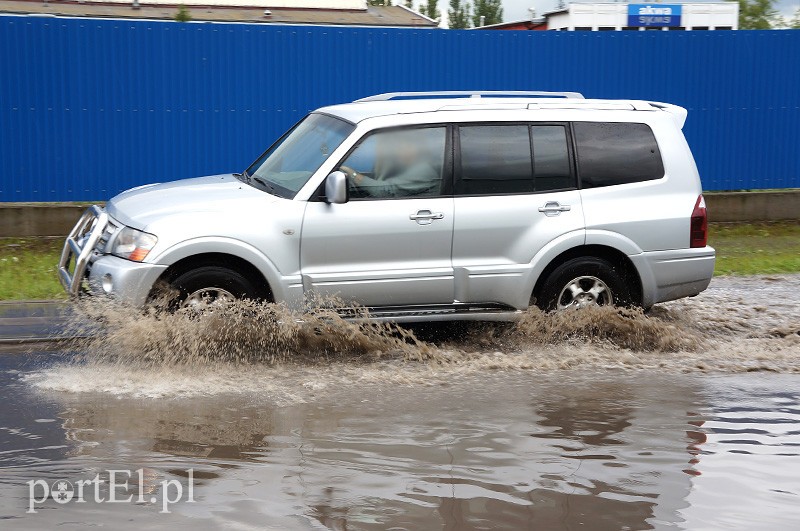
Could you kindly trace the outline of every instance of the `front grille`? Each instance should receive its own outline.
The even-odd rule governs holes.
[[[108,219],[106,226],[97,242],[93,249],[99,254],[104,254],[110,251],[107,247],[109,242],[117,231],[121,228],[110,219]]]

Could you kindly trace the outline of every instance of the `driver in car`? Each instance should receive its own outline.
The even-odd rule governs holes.
[[[412,130],[380,134],[376,139],[376,153],[373,176],[365,175],[348,166],[342,165],[339,169],[347,175],[352,186],[368,197],[405,197],[428,196],[438,194],[441,181],[440,172],[434,167],[433,156]]]

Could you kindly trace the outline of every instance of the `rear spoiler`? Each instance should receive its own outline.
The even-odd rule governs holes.
[[[663,111],[670,113],[677,126],[682,129],[685,123],[688,113],[687,109],[676,105],[658,102],[648,102],[652,106]]]

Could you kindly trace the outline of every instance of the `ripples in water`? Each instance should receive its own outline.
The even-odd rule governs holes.
[[[669,528],[698,529],[741,528],[793,529],[799,521],[798,503],[800,380],[791,375],[752,374],[720,376],[666,375],[649,372],[604,374],[571,371],[542,376],[532,372],[499,372],[463,375],[447,384],[409,387],[373,382],[310,393],[303,402],[279,404],[253,393],[163,400],[121,398],[109,401],[103,393],[65,394],[34,392],[17,378],[4,388],[7,408],[0,418],[3,453],[0,462],[6,471],[0,483],[0,516],[20,516],[24,481],[32,477],[83,477],[106,468],[146,468],[161,479],[192,466],[200,475],[196,491],[201,504],[177,504],[168,520],[141,506],[64,506],[42,513],[35,522],[53,524],[66,520],[88,524],[118,517],[121,528],[148,522],[216,526],[307,528],[320,525],[335,529],[435,528],[632,529]],[[22,412],[55,422],[27,423]]]
[[[695,299],[661,305],[648,314],[600,309],[573,315],[545,316],[533,310],[520,325],[406,329],[339,322],[329,315],[289,321],[280,309],[241,306],[225,315],[162,317],[152,315],[112,313],[113,332],[81,347],[83,355],[72,363],[59,354],[0,357],[0,519],[20,527],[45,528],[69,522],[81,527],[114,521],[121,528],[161,525],[192,527],[379,529],[481,528],[534,529],[799,529],[800,378],[800,364],[800,276],[775,279],[715,279],[712,289]],[[25,480],[86,477],[108,468],[141,468],[154,478],[174,478],[193,467],[199,504],[176,504],[172,516],[159,515],[153,507],[122,504],[51,507],[35,516],[25,516]]]

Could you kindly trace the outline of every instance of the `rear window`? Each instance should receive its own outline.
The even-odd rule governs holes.
[[[611,123],[575,122],[573,126],[577,145],[578,165],[583,188],[599,187],[640,182],[662,178],[664,174],[664,167],[658,146],[652,130],[648,125],[640,123]]]

